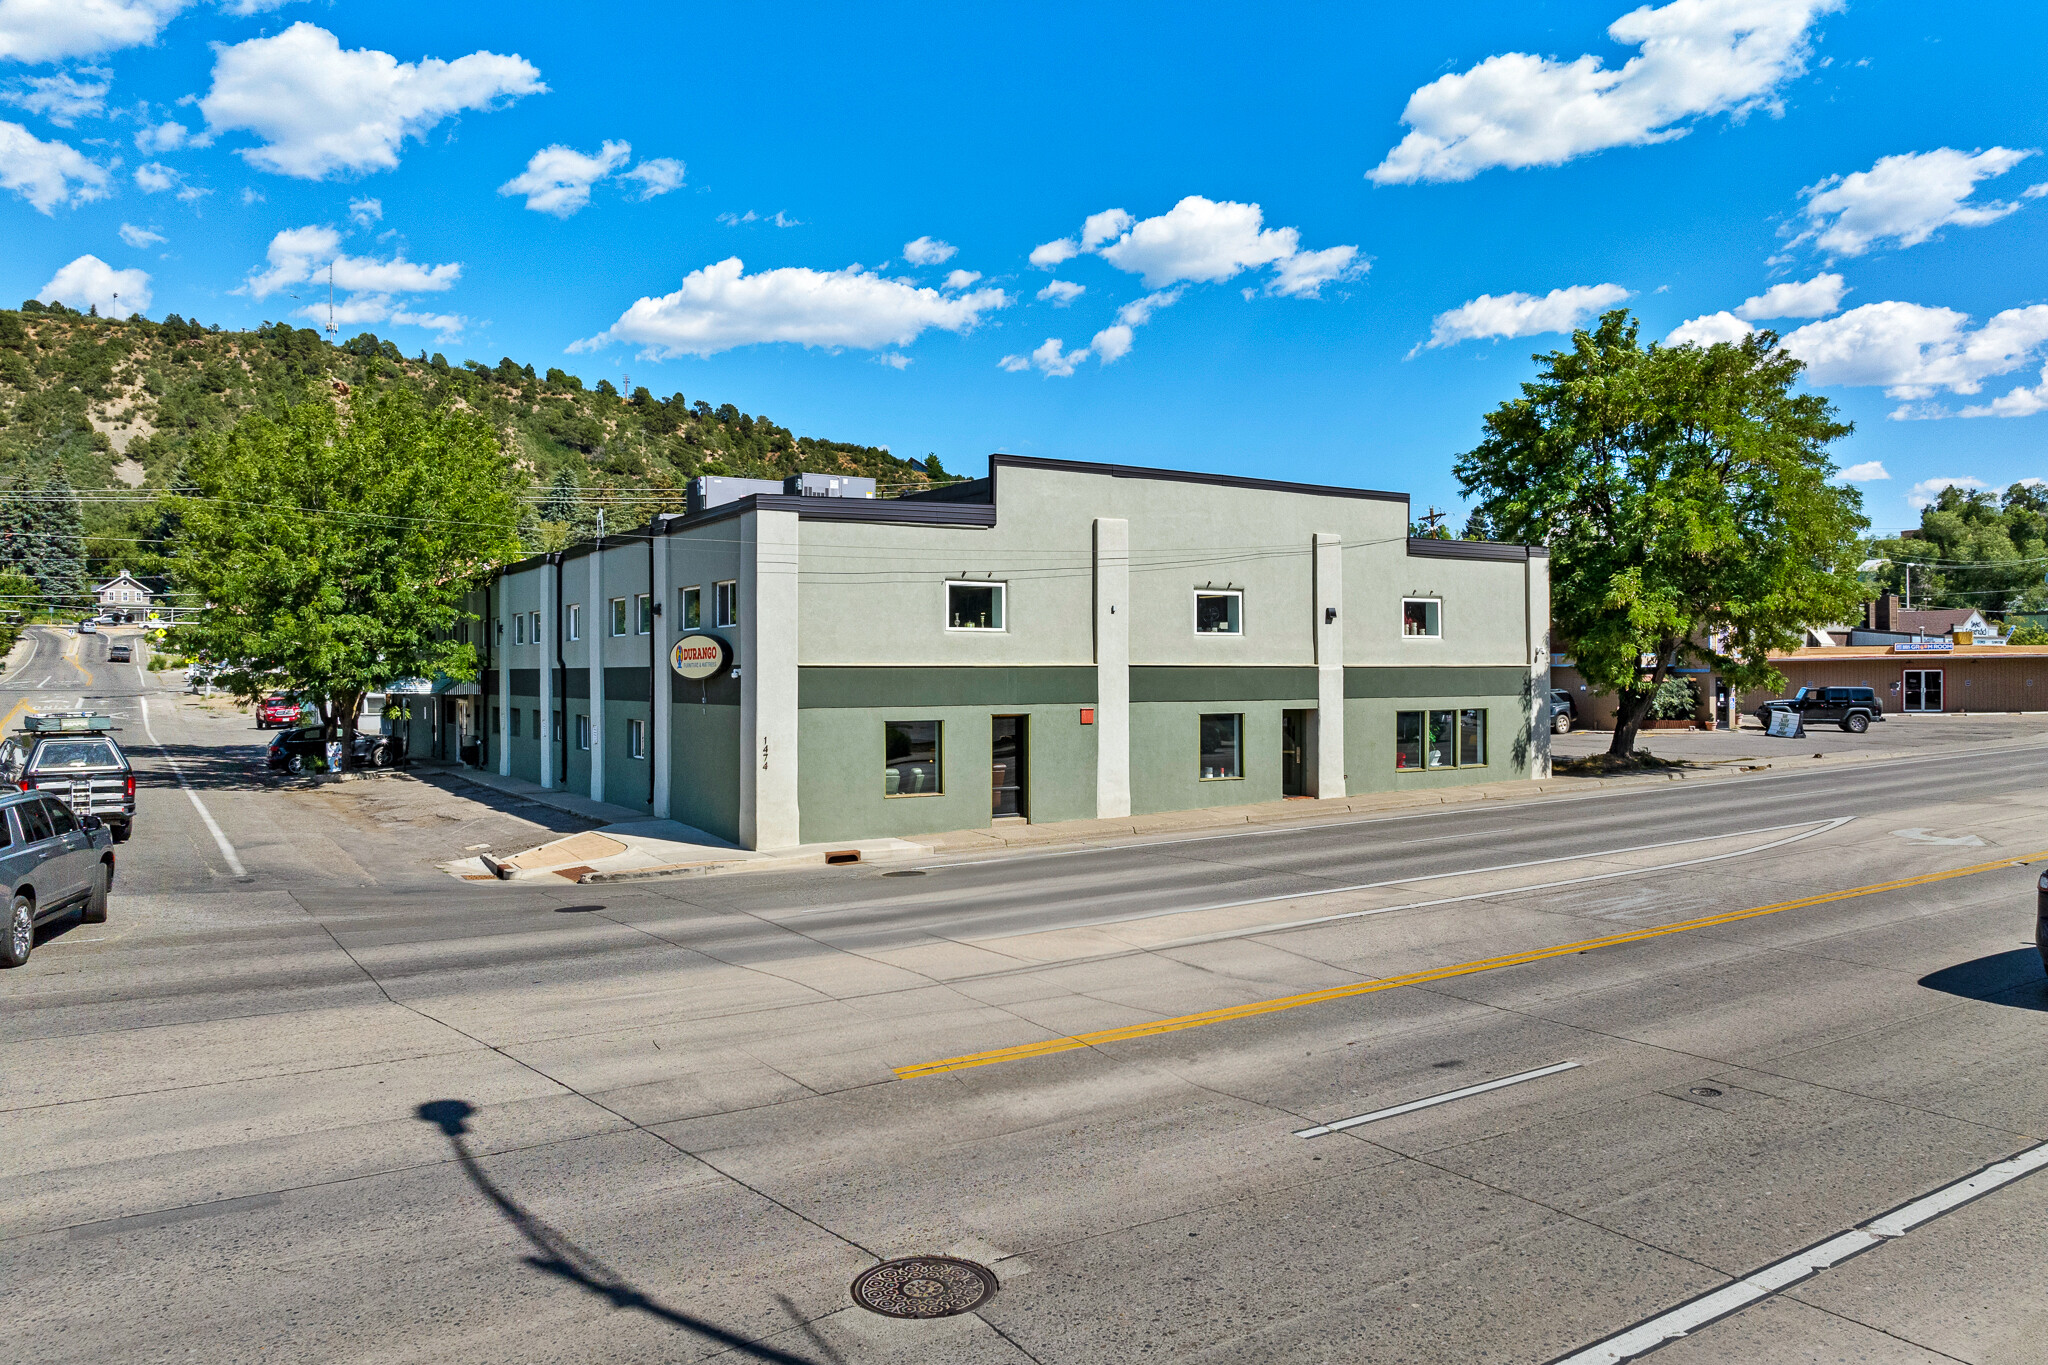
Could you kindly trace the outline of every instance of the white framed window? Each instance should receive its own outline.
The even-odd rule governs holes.
[[[703,625],[702,614],[702,594],[701,585],[692,585],[681,589],[681,629],[686,630],[700,629]]]
[[[542,627],[542,615],[539,611],[530,612],[530,638],[533,643],[538,644],[543,642]]]
[[[1441,638],[1441,598],[1404,598],[1403,603],[1402,633],[1405,638],[1421,638],[1432,639]]]
[[[736,581],[725,581],[714,584],[715,627],[737,627],[739,607],[738,586]]]
[[[627,632],[627,602],[625,597],[610,599],[611,616],[610,633],[613,637],[623,637]]]
[[[592,737],[590,717],[586,714],[578,714],[576,718],[576,736],[578,750],[587,751],[591,749]]]
[[[566,607],[566,639],[572,642],[580,640],[580,604],[572,603]]]
[[[652,633],[653,615],[652,608],[653,602],[650,594],[634,594],[634,617],[635,621],[634,634],[639,635],[647,635]]]
[[[513,616],[514,632],[513,644],[525,644],[526,615],[522,613]]]
[[[646,759],[645,722],[637,719],[628,719],[627,730],[629,756],[635,760]]]
[[[1238,590],[1197,589],[1194,594],[1195,612],[1195,632],[1199,634],[1236,636],[1242,634],[1242,592]]]
[[[1243,778],[1242,755],[1242,714],[1204,714],[1199,717],[1199,759],[1201,780],[1229,780]]]
[[[1006,631],[1006,583],[990,581],[950,581],[945,584],[947,599],[946,629],[953,631]]]

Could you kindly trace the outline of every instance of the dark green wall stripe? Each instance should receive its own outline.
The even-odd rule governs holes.
[[[1315,700],[1317,693],[1315,668],[1244,666],[1135,666],[1130,669],[1130,700],[1135,703],[1285,700]]]
[[[651,700],[652,692],[650,670],[643,667],[607,667],[603,670],[605,695],[607,700],[646,702]]]
[[[538,697],[540,690],[539,681],[540,677],[539,670],[532,668],[512,668],[510,672],[510,691],[512,695],[523,697]]]
[[[865,708],[915,706],[1009,706],[1039,704],[1093,704],[1096,700],[1095,670],[1091,667],[858,667],[812,666],[799,669],[799,707],[805,709]]]
[[[1346,669],[1345,696],[1354,699],[1427,698],[1478,696],[1521,695],[1528,686],[1529,671],[1519,667],[1439,667],[1405,666],[1397,667],[1355,667]]]

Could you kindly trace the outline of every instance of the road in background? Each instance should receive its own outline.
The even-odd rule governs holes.
[[[2035,852],[2048,854],[2048,752],[2024,746],[1962,755],[1063,852],[584,887],[458,883],[432,865],[469,845],[538,835],[545,818],[401,779],[310,789],[269,785],[250,765],[263,736],[244,715],[103,667],[89,636],[73,672],[39,640],[35,696],[114,706],[146,780],[110,923],[49,933],[27,967],[0,976],[7,1144],[0,1145],[0,1272],[16,1309],[0,1359],[606,1360],[1015,1361],[1552,1361],[1608,1340],[2009,1158],[2048,1136],[2048,991],[2031,944]],[[2035,1262],[2048,1176],[2016,1179],[1663,1347],[1658,1361],[2033,1361],[2048,1325]],[[990,1265],[1003,1288],[972,1315],[901,1323],[848,1306],[847,1283],[879,1257],[946,1251]],[[167,762],[175,758],[248,872],[235,877]],[[898,1068],[995,1051],[1002,1059],[910,1080]],[[1116,1037],[1046,1056],[1032,1048],[1076,1033]],[[161,750],[134,742],[144,697]]]

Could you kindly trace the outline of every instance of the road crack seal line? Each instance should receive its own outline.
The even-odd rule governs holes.
[[[1067,1036],[894,1068],[899,1079],[910,1079],[1104,1045],[1243,1019],[1397,988],[1481,973],[1558,957],[1778,914],[1796,909],[1922,886],[2012,867],[2048,857],[2044,851],[1902,879],[1808,896],[1663,926],[1655,926],[1565,944],[1382,978],[1375,978],[1299,994],[1155,1020],[1148,1023]]]

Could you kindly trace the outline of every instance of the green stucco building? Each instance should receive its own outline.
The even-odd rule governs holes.
[[[618,537],[511,565],[476,600],[471,632],[488,662],[474,695],[441,697],[427,716],[435,752],[686,823],[754,848],[936,832],[1012,819],[1045,822],[1547,775],[1548,581],[1545,553],[1522,546],[1410,538],[1406,495],[996,455],[988,477],[894,500],[754,493]]]

